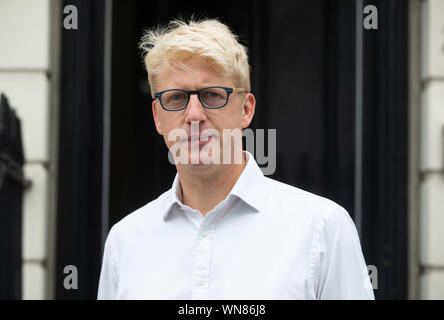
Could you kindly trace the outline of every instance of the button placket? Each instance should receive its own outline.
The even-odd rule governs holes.
[[[208,295],[210,274],[211,252],[214,225],[210,222],[214,219],[207,215],[200,227],[196,239],[196,245],[193,260],[192,290],[192,299],[207,299]]]
[[[204,238],[208,235],[208,231],[204,230],[203,229],[200,233],[200,235]]]

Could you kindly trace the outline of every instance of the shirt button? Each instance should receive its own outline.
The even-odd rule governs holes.
[[[200,286],[203,286],[205,284],[204,280],[198,280],[197,284]]]
[[[202,237],[206,237],[208,234],[209,233],[205,230],[202,230],[200,233]]]

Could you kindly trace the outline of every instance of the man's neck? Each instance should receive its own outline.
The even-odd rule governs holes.
[[[198,168],[194,167],[177,167],[182,191],[182,203],[201,212],[204,217],[210,211],[219,203],[225,199],[233,187],[246,165],[246,157],[243,151],[242,164],[219,164]]]

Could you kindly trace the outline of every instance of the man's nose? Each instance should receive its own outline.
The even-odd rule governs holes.
[[[186,108],[186,117],[185,121],[188,122],[195,121],[199,121],[206,120],[205,109],[199,100],[197,95],[191,95],[190,98],[189,102]]]

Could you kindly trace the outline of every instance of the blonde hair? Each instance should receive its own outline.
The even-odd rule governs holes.
[[[250,67],[248,61],[247,48],[238,42],[238,37],[232,33],[228,27],[216,19],[206,19],[194,22],[192,17],[189,22],[178,19],[171,21],[165,26],[159,26],[145,31],[139,45],[141,50],[148,75],[148,79],[151,89],[151,93],[153,97],[156,89],[155,81],[161,70],[164,64],[171,68],[171,62],[180,63],[190,57],[196,56],[201,57],[209,61],[216,70],[220,70],[225,76],[230,76],[237,87],[243,87],[248,93],[251,89],[250,80]]]

